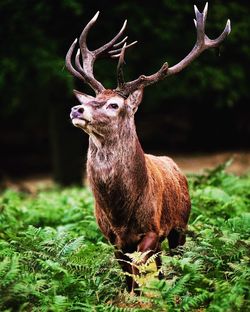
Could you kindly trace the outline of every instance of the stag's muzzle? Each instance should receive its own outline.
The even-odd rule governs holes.
[[[71,119],[77,118],[80,119],[83,117],[84,109],[82,106],[78,105],[79,106],[74,106],[71,110],[71,111],[70,115]]]

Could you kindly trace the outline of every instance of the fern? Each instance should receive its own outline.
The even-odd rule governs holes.
[[[201,290],[201,293],[193,296],[185,296],[185,297],[181,303],[181,309],[188,312],[198,308],[205,307],[206,303],[210,301],[212,297],[212,294],[209,292],[205,290]]]
[[[11,258],[6,256],[0,264],[0,288],[4,289],[5,288],[14,283],[17,278],[19,274],[20,269],[19,264],[19,256],[18,256],[14,254]]]
[[[54,311],[145,311],[154,311],[159,312],[168,311],[234,311],[238,312],[250,310],[249,293],[250,270],[249,266],[250,252],[249,230],[250,226],[250,176],[239,177],[225,172],[227,164],[201,175],[189,176],[190,191],[192,199],[192,212],[189,224],[187,243],[181,248],[177,248],[174,256],[170,258],[167,242],[163,243],[161,271],[164,275],[164,279],[159,281],[157,277],[158,272],[155,263],[156,255],[150,256],[144,264],[143,258],[149,254],[138,253],[128,254],[132,264],[137,267],[141,275],[140,283],[142,295],[138,297],[132,296],[125,291],[124,275],[113,255],[113,247],[105,242],[97,226],[93,212],[93,199],[88,189],[78,188],[59,189],[58,187],[39,191],[34,197],[11,190],[4,191],[0,198],[0,311],[14,312],[19,311],[45,312]]]

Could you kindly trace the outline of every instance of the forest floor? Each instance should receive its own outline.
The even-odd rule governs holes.
[[[237,175],[241,175],[246,173],[250,171],[250,152],[225,152],[221,153],[217,153],[198,155],[172,155],[174,159],[180,167],[185,173],[201,173],[207,169],[211,169],[231,159],[232,163],[227,170],[228,172],[233,173]]]

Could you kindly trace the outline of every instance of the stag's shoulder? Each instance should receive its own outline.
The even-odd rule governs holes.
[[[185,202],[189,202],[188,188],[188,184],[187,180],[185,176],[181,171],[176,163],[170,157],[164,156],[156,156],[147,154],[145,157],[147,165],[147,169],[149,174],[150,185],[157,185],[157,188],[162,188],[169,191],[170,190],[176,194],[181,194],[185,196]]]
[[[148,167],[153,168],[151,169],[156,169],[156,168],[161,171],[166,171],[173,174],[177,173],[181,174],[181,172],[178,166],[174,161],[172,158],[165,156],[157,156],[149,154],[145,154],[146,164],[147,162]]]
[[[182,186],[183,187],[187,187],[187,180],[185,176],[177,165],[172,158],[165,156],[156,156],[148,154],[145,157],[149,174],[150,175],[157,176],[161,179],[159,180],[166,181],[163,183],[176,183]]]

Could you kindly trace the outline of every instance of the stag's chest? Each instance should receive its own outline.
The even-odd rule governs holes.
[[[131,215],[131,210],[133,210],[133,205],[132,194],[130,188],[126,184],[122,177],[116,175],[116,177],[112,176],[106,177],[108,176],[103,177],[96,173],[89,176],[90,183],[94,196],[97,207],[105,212],[106,215],[110,222],[115,226],[121,227],[128,222]]]
[[[135,219],[135,215],[142,205],[145,189],[147,182],[147,176],[141,163],[145,162],[142,154],[141,161],[137,161],[137,157],[132,157],[135,153],[126,156],[126,151],[120,154],[119,149],[114,153],[110,153],[106,152],[98,155],[98,152],[89,152],[88,156],[87,169],[89,181],[94,195],[96,204],[98,208],[104,211],[109,221],[114,227],[121,228],[129,224],[132,214]],[[100,155],[104,155],[106,158],[100,158]],[[138,173],[138,168],[140,169]]]

